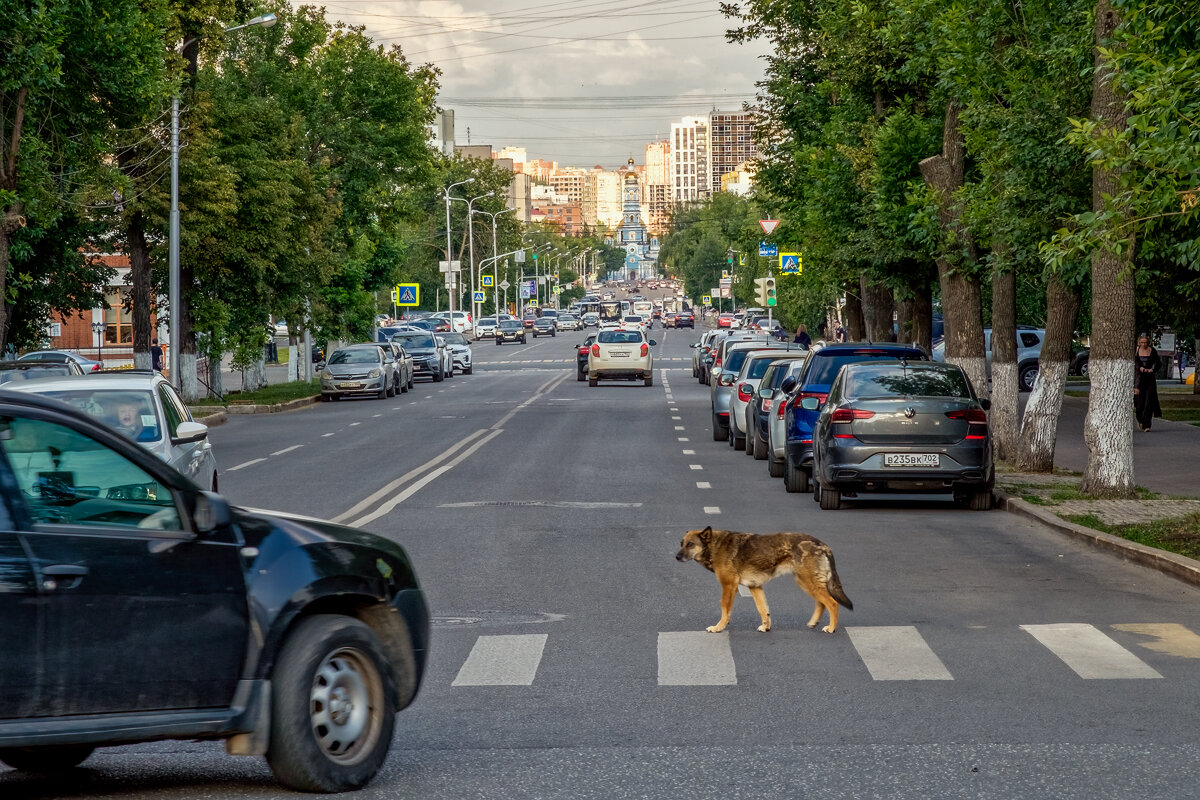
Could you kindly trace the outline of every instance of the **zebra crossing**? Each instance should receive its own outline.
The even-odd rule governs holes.
[[[1162,674],[1099,627],[1082,622],[1018,625],[1030,646],[1044,648],[1081,680],[1142,680],[1163,678]],[[952,681],[956,679],[916,626],[846,626],[842,629],[872,681]],[[657,685],[662,686],[709,686],[738,684],[739,667],[735,660],[735,645],[728,632],[714,635],[705,631],[666,631],[657,633]],[[555,644],[551,634],[479,635],[450,685],[454,687],[535,686],[543,655]],[[1176,623],[1111,625],[1111,629],[1145,635],[1149,640],[1138,644],[1148,652],[1183,659],[1200,659],[1200,636]],[[742,664],[743,675],[754,671],[754,663]]]

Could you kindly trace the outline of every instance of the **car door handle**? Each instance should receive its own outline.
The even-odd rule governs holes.
[[[74,589],[81,583],[83,578],[89,574],[89,570],[86,566],[78,565],[51,565],[42,569],[43,579],[42,586],[44,590],[53,591],[61,588],[66,589]],[[60,588],[60,582],[55,579],[65,579]]]

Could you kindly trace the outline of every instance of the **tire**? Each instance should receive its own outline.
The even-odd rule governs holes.
[[[411,372],[408,382],[408,389],[412,390],[415,386],[415,377]]]
[[[214,470],[211,487],[211,491],[214,493],[219,493],[219,484],[218,473]]]
[[[968,497],[968,505],[971,511],[987,511],[991,509],[993,504],[993,494],[991,490],[972,491]]]
[[[375,776],[387,755],[393,733],[396,703],[394,677],[378,638],[366,624],[349,616],[317,615],[301,620],[285,642],[272,677],[272,711],[270,743],[266,758],[278,781],[289,788],[310,792],[340,792],[361,788]],[[343,707],[331,709],[331,699]]]
[[[322,393],[321,396],[321,402],[330,402],[331,398],[331,395],[326,393]]]
[[[587,376],[585,372],[579,371],[577,374],[577,381],[580,382],[587,380]]]
[[[653,373],[647,373],[644,378],[644,385],[648,387],[653,386]]]
[[[433,382],[442,382],[445,378],[444,374],[440,365],[439,366],[438,371],[433,376]]]
[[[784,476],[785,467],[785,463],[783,459],[778,460],[768,455],[768,470],[770,477],[779,478]]]
[[[495,341],[495,345],[498,346],[499,346],[503,343],[502,342],[498,337]]]
[[[1038,365],[1034,363],[1021,368],[1019,372],[1019,381],[1018,385],[1021,392],[1028,392],[1032,390],[1034,382],[1038,373]]]
[[[589,376],[588,381],[589,387],[598,387],[598,378],[590,377]]]
[[[729,437],[729,429],[721,424],[719,416],[714,412],[712,416],[712,430],[713,440],[720,442],[727,441]]]
[[[836,510],[840,508],[841,500],[841,494],[839,490],[822,486],[819,491],[819,500],[820,508],[824,510]]]
[[[380,389],[376,396],[378,400],[379,399],[388,399],[389,395],[388,387],[386,385]]]
[[[523,335],[520,341],[522,344],[526,344],[527,342],[527,338],[524,336]]]
[[[1079,368],[1079,375],[1085,377],[1089,377],[1089,357],[1085,357],[1080,361]]]
[[[6,748],[0,749],[0,761],[17,770],[26,772],[50,774],[76,767],[90,756],[94,751],[94,747],[82,745],[72,746],[51,746]]]
[[[473,365],[472,367],[464,369],[462,374],[466,375],[470,375],[473,374]]]
[[[804,493],[810,491],[810,476],[806,471],[794,463],[790,457],[785,455],[785,464],[784,475],[786,491],[790,493]]]
[[[759,437],[756,430],[754,437],[755,444],[753,453],[755,460],[767,460],[768,456],[768,443]]]
[[[386,392],[386,397],[394,397],[398,392],[395,379],[393,380],[390,386],[387,387]]]

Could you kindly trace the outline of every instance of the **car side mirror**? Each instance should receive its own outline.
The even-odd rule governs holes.
[[[198,532],[205,534],[209,534],[231,525],[233,520],[232,511],[227,501],[220,495],[206,491],[200,491],[197,496],[193,514],[193,521]]]
[[[982,409],[986,411],[990,410],[992,406],[990,399],[984,398],[979,401]]]
[[[649,345],[652,346],[656,346],[657,344],[656,340],[651,339],[650,341],[649,339]]]
[[[181,423],[177,426],[175,436],[172,437],[172,443],[177,444],[189,443],[205,440],[209,431],[208,427],[204,424],[192,421],[186,421]]]
[[[793,377],[787,377],[780,386],[781,391],[788,394],[793,392],[797,385],[797,380]]]
[[[820,403],[818,399],[814,397],[806,397],[802,399],[800,404],[802,409],[810,411],[815,411],[819,409]]]
[[[758,396],[762,399],[769,399],[774,397],[775,390],[769,387],[760,387],[758,392]]]

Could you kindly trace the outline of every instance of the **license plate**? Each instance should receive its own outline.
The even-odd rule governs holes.
[[[939,467],[940,463],[939,454],[884,454],[884,467]]]
[[[337,388],[346,389],[357,389],[362,387],[362,383],[340,383]]]
[[[629,351],[613,351],[609,353],[610,357],[624,358],[629,356]]]

